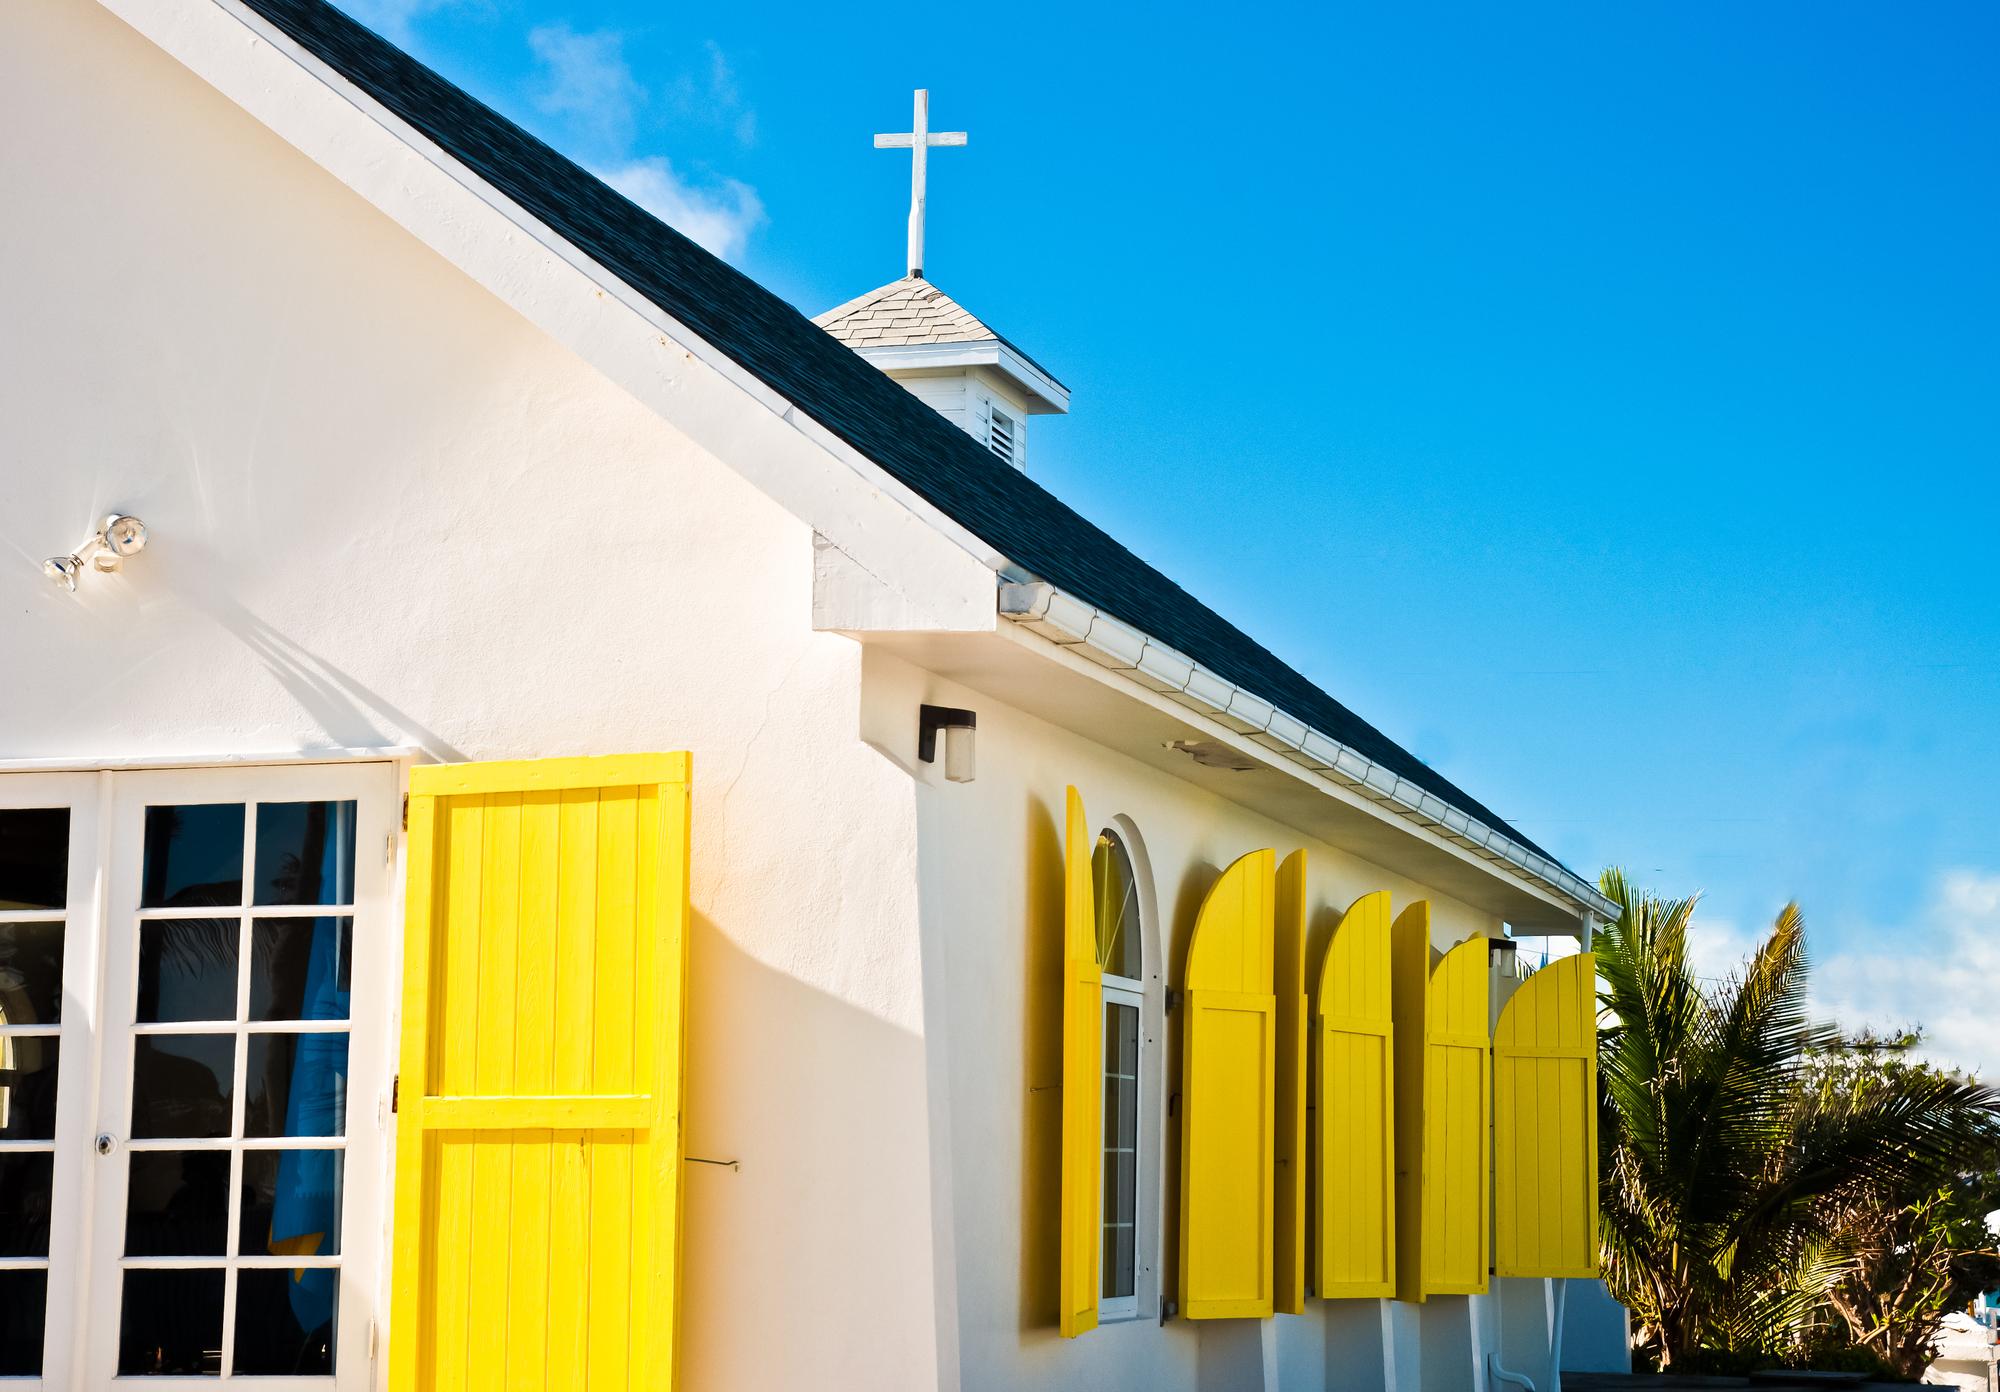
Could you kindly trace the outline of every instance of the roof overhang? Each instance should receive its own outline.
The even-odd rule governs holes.
[[[1043,581],[1002,581],[999,591],[999,612],[1016,626],[1191,712],[1232,735],[1241,753],[1260,764],[1306,775],[1349,798],[1358,798],[1461,853],[1494,868],[1509,882],[1533,885],[1535,903],[1492,908],[1516,928],[1581,934],[1588,920],[1616,917],[1616,905],[1574,872],[1458,808],[1137,629]],[[1247,769],[1222,768],[1225,778],[1238,778]],[[1461,894],[1476,904],[1484,896]]]
[[[859,346],[853,350],[880,369],[892,375],[900,371],[955,370],[986,367],[1011,380],[1023,395],[1029,414],[1067,413],[1069,405],[1069,390],[1001,339],[985,339],[960,342]]]

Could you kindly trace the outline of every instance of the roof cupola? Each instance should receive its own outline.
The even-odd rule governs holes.
[[[966,132],[932,132],[929,128],[927,90],[915,91],[913,128],[909,132],[875,135],[875,147],[911,150],[912,184],[906,276],[817,316],[815,322],[977,439],[1008,465],[1026,469],[1026,417],[1067,412],[1068,390],[1036,362],[925,279],[923,263],[928,150],[935,147],[967,145]]]

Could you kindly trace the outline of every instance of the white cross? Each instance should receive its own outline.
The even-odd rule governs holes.
[[[912,197],[908,236],[908,275],[913,278],[923,278],[927,150],[931,146],[966,146],[966,132],[930,132],[928,125],[928,89],[917,89],[915,93],[913,132],[874,135],[874,148],[912,149],[913,154],[912,177]]]

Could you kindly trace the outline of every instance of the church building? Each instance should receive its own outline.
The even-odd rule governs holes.
[[[11,0],[0,8],[0,740],[0,1389],[842,1389],[1484,1392],[1557,1386],[1568,1330],[1616,1318],[1597,1276],[1593,927],[1614,909],[1596,888],[1035,482],[1035,432],[1071,407],[1064,382],[923,274],[925,161],[964,135],[932,131],[922,92],[911,131],[876,138],[913,164],[908,274],[811,319],[323,0]],[[1514,936],[1580,938],[1581,951],[1530,972]]]

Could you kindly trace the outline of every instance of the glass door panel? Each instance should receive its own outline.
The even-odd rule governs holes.
[[[240,1378],[283,1379],[290,1385],[368,1384],[368,1328],[344,1317],[341,1296],[370,1290],[349,1268],[357,1232],[372,1238],[380,1223],[343,1230],[376,1204],[380,1096],[388,1060],[381,1000],[359,1029],[351,1011],[357,952],[367,981],[393,981],[385,902],[392,783],[386,769],[321,767],[126,775],[116,797],[107,927],[97,1217],[90,1286],[106,1332],[91,1342],[92,1387],[114,1376],[155,1386],[210,1386]],[[368,1147],[368,1166],[348,1163],[357,1132]],[[367,1090],[351,1086],[358,1066]]]
[[[98,780],[95,775],[0,774],[0,1375],[9,1387],[64,1387],[69,1377],[77,1293],[76,1235],[83,1202],[91,983],[96,959],[94,903]]]

